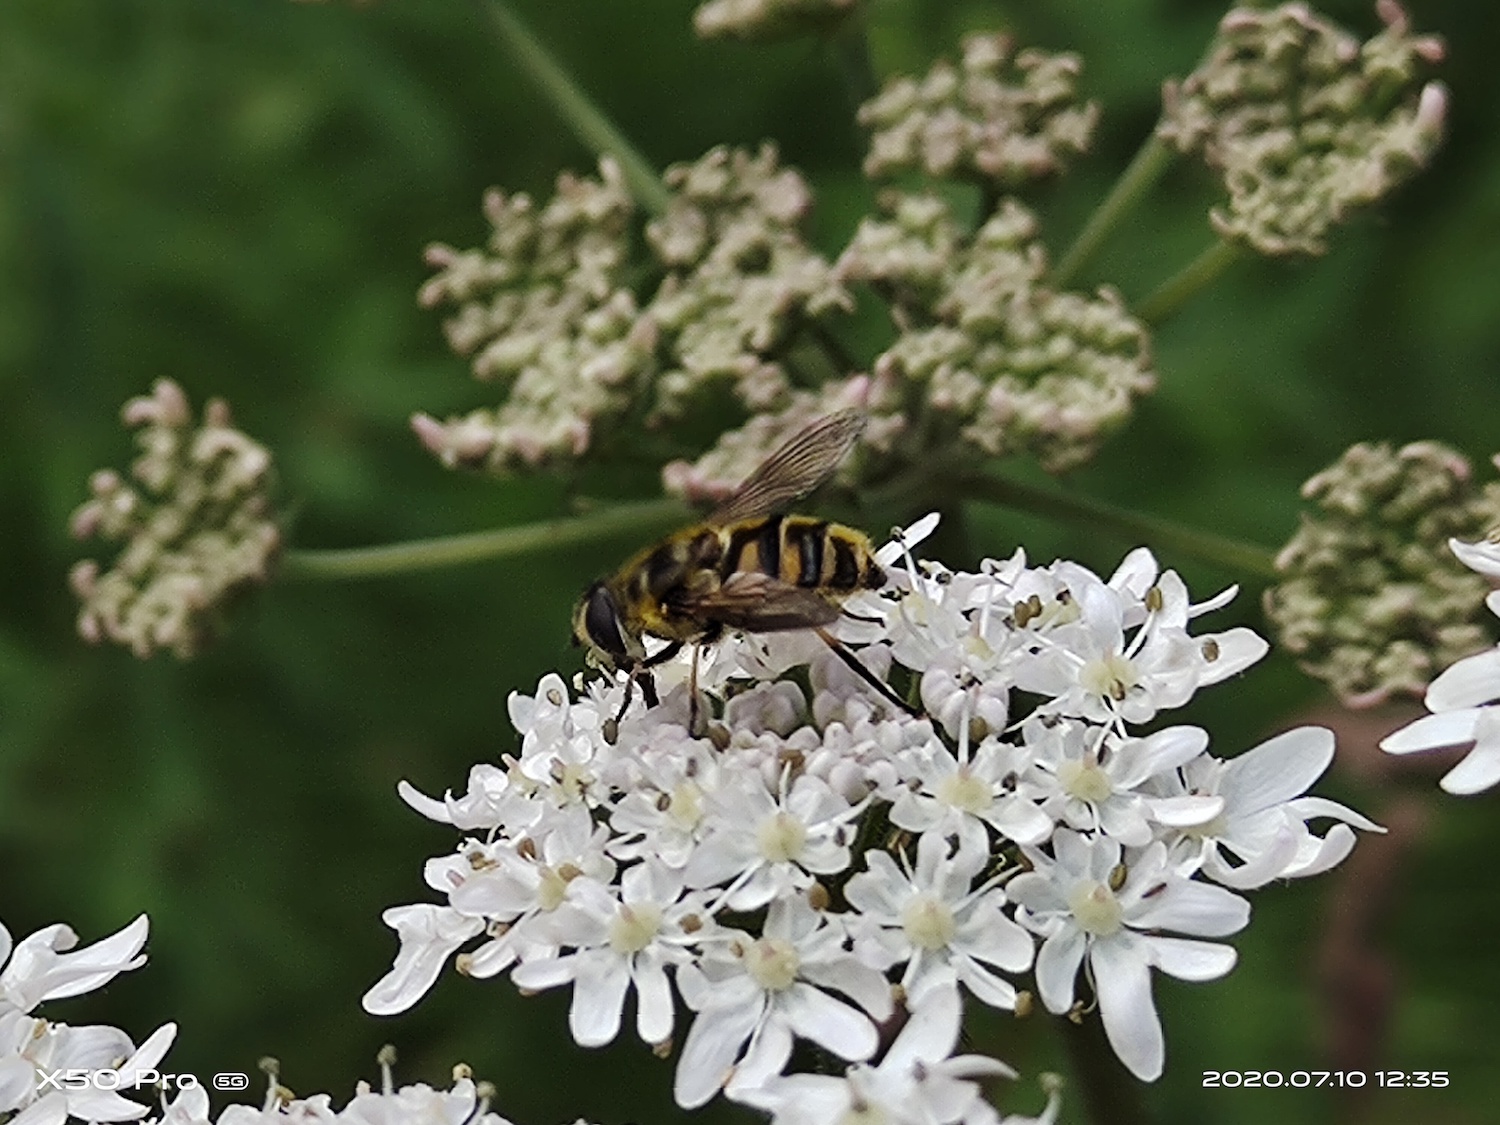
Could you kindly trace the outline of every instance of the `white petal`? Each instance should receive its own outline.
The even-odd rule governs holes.
[[[1500,544],[1484,540],[1473,543],[1467,543],[1451,537],[1448,544],[1451,551],[1466,566],[1487,577],[1500,578]]]
[[[61,1125],[68,1117],[68,1103],[65,1095],[50,1093],[9,1119],[8,1125]]]
[[[1212,639],[1218,647],[1218,654],[1215,660],[1202,665],[1200,684],[1209,685],[1217,683],[1243,670],[1259,660],[1268,652],[1270,644],[1247,627],[1238,627],[1225,632],[1193,638],[1200,642]]]
[[[576,1043],[585,1047],[601,1046],[613,1040],[619,1031],[625,997],[630,981],[628,969],[623,959],[607,951],[596,951],[584,960],[574,987],[569,1014],[569,1027]]]
[[[1087,939],[1081,931],[1073,927],[1069,927],[1044,940],[1037,957],[1035,973],[1040,995],[1046,1008],[1054,1014],[1064,1014],[1072,1006],[1076,976],[1087,945]]]
[[[1219,788],[1234,816],[1260,811],[1303,794],[1327,769],[1334,757],[1335,739],[1332,731],[1318,727],[1300,727],[1273,737],[1228,762]]]
[[[1425,699],[1428,708],[1435,712],[1450,711],[1487,703],[1500,697],[1500,648],[1494,648],[1459,660],[1438,676],[1429,687]]]
[[[1183,980],[1199,982],[1217,979],[1231,971],[1237,960],[1237,952],[1233,947],[1222,944],[1167,937],[1143,935],[1139,940],[1144,943],[1151,964],[1167,974]]]
[[[683,1109],[695,1109],[711,1100],[731,1075],[733,1066],[743,1046],[761,1019],[763,1003],[752,1005],[710,1007],[699,1014],[689,1029],[674,1079],[674,1099]]]
[[[452,953],[466,941],[482,932],[485,923],[480,919],[464,917],[449,909],[428,903],[390,908],[382,914],[382,921],[397,931],[401,944],[392,969],[366,992],[362,1000],[365,1010],[376,1015],[395,1014],[408,1008],[430,989]]]
[[[1440,780],[1441,788],[1456,795],[1468,795],[1488,789],[1500,781],[1500,741],[1485,741],[1476,745],[1473,750]]]
[[[442,823],[453,823],[447,806],[444,802],[428,796],[417,789],[410,783],[404,779],[398,782],[397,791],[401,800],[421,815],[431,820]]]
[[[1167,827],[1182,828],[1206,824],[1222,813],[1226,804],[1224,798],[1217,796],[1184,796],[1171,798],[1148,798],[1146,802],[1152,818],[1158,823]]]
[[[1164,1062],[1164,1042],[1151,991],[1150,972],[1144,951],[1122,934],[1095,942],[1090,951],[1090,960],[1106,1035],[1117,1056],[1134,1075],[1144,1081],[1155,1081],[1162,1073]]]
[[[1174,881],[1169,883],[1158,893],[1128,906],[1125,915],[1128,925],[1138,929],[1162,929],[1201,936],[1221,936],[1236,932],[1248,923],[1251,908],[1246,900],[1221,887],[1199,882]]]
[[[643,957],[639,957],[634,976],[637,998],[637,1032],[641,1039],[648,1044],[662,1043],[671,1036],[674,1020],[674,1009],[671,989],[665,969],[657,959]]]
[[[907,1021],[882,1060],[881,1067],[901,1071],[918,1062],[933,1063],[946,1059],[958,1042],[962,1018],[962,1003],[956,988],[933,990],[914,1006]]]
[[[1295,863],[1287,867],[1283,873],[1288,877],[1306,877],[1327,871],[1341,862],[1353,849],[1355,842],[1354,832],[1347,825],[1339,824],[1332,827],[1323,839],[1317,840],[1316,845],[1305,854],[1299,854]],[[1307,842],[1317,839],[1309,835]]]
[[[1424,716],[1385,737],[1379,744],[1381,749],[1389,753],[1403,754],[1456,745],[1473,740],[1482,711],[1479,707]]]
[[[807,983],[797,982],[782,994],[780,1006],[787,1018],[789,1026],[799,1035],[818,1043],[843,1058],[852,1061],[861,1061],[870,1057],[878,1047],[878,1037],[874,1024],[858,1010]]]

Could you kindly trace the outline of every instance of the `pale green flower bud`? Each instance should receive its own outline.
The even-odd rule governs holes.
[[[693,21],[696,32],[702,38],[735,38],[758,41],[774,40],[810,33],[828,33],[837,27],[858,5],[859,0],[705,0],[694,13]]]
[[[1098,104],[1080,102],[1076,86],[1081,63],[1077,55],[1029,49],[1016,52],[1008,35],[972,34],[963,41],[960,66],[940,60],[922,80],[900,77],[888,82],[880,94],[860,108],[859,121],[872,129],[871,147],[863,166],[867,177],[879,178],[917,169],[935,177],[978,180],[1009,190],[1064,170],[1068,159],[1087,150],[1099,112]]]
[[[72,513],[71,528],[77,538],[97,537],[124,544],[108,571],[92,558],[75,564],[69,581],[83,603],[78,620],[79,634],[92,643],[107,639],[127,645],[141,658],[167,647],[180,657],[192,656],[221,631],[228,601],[251,585],[266,582],[282,542],[269,499],[272,464],[270,452],[233,426],[228,407],[220,400],[209,400],[199,427],[181,389],[169,380],[159,380],[151,396],[129,400],[121,414],[126,425],[139,428],[136,438],[141,454],[132,467],[133,484],[111,470],[97,471],[90,479],[91,498]]]
[[[806,245],[798,229],[813,205],[812,193],[796,170],[778,167],[776,149],[767,143],[754,156],[742,150],[718,147],[693,164],[673,166],[665,175],[674,198],[666,213],[646,226],[646,240],[669,272],[645,313],[661,334],[661,345],[675,362],[656,383],[653,419],[681,415],[690,398],[726,382],[743,405],[753,412],[785,406],[791,383],[779,357],[804,323],[836,309],[851,309],[852,300],[825,259]]]
[[[506,394],[502,404],[441,422],[420,413],[411,422],[420,440],[446,464],[499,470],[574,458],[588,450],[596,425],[618,419],[639,399],[655,369],[656,334],[623,278],[629,268],[630,228],[634,207],[616,163],[601,159],[599,180],[562,175],[554,195],[540,211],[528,195],[489,192],[483,205],[492,232],[484,247],[463,251],[441,244],[428,248],[426,261],[439,270],[419,291],[423,307],[453,306],[456,313],[444,324],[450,347],[470,358],[477,379],[500,384]]]
[[[1159,135],[1183,152],[1198,154],[1224,177],[1230,204],[1210,212],[1211,223],[1222,236],[1269,255],[1323,253],[1328,230],[1357,208],[1375,202],[1429,161],[1442,136],[1448,93],[1439,83],[1420,84],[1420,72],[1443,58],[1444,48],[1438,37],[1411,35],[1409,20],[1395,0],[1378,0],[1376,8],[1385,30],[1363,44],[1301,3],[1286,3],[1272,9],[1236,8],[1224,17],[1207,61],[1183,81],[1166,83]]]
[[[1299,530],[1277,556],[1277,567],[1287,578],[1265,592],[1265,610],[1282,643],[1309,674],[1327,683],[1348,706],[1369,706],[1397,693],[1419,695],[1442,668],[1494,642],[1483,601],[1490,588],[1485,578],[1462,565],[1447,548],[1449,538],[1478,539],[1500,523],[1500,483],[1474,485],[1468,460],[1439,443],[1418,442],[1394,451],[1388,444],[1355,444],[1333,465],[1306,482],[1301,494],[1316,505],[1317,513],[1304,513]]]
[[[970,237],[934,195],[898,195],[882,200],[891,217],[864,221],[838,264],[842,278],[869,283],[890,305],[901,336],[875,361],[875,377],[903,386],[912,413],[926,418],[925,444],[935,449],[957,439],[990,456],[1028,453],[1054,473],[1089,459],[1105,437],[1128,418],[1134,398],[1154,388],[1148,330],[1130,315],[1113,289],[1101,288],[1091,295],[1055,291],[1044,285],[1047,263],[1035,216],[1015,199],[1004,199],[989,220]]]

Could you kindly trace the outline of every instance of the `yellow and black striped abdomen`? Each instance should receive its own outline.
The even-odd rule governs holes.
[[[885,575],[875,560],[869,539],[860,531],[813,517],[792,515],[746,521],[719,529],[722,552],[715,568],[721,581],[736,573],[759,572],[794,586],[836,594],[848,593],[858,589],[880,587]]]

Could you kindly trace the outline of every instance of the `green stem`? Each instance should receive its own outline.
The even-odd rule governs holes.
[[[479,0],[504,49],[537,86],[580,141],[598,154],[611,156],[618,162],[633,197],[650,213],[658,215],[666,210],[671,198],[658,173],[599,108],[503,0]]]
[[[988,473],[974,473],[954,482],[966,496],[1113,533],[1126,539],[1148,544],[1155,550],[1175,551],[1254,577],[1271,580],[1278,578],[1273,552],[1261,546],[1248,543],[1054,488],[1034,485]]]
[[[1071,245],[1062,256],[1052,274],[1052,282],[1058,289],[1067,286],[1096,254],[1119,223],[1139,204],[1170,165],[1175,154],[1174,150],[1153,131]]]
[[[1240,249],[1234,244],[1219,238],[1134,307],[1135,315],[1154,327],[1171,316],[1194,295],[1217,279],[1240,255]]]
[[[676,499],[660,499],[607,507],[585,515],[446,537],[341,550],[292,550],[282,560],[282,575],[301,580],[337,580],[369,578],[427,570],[526,554],[689,521],[693,511]]]

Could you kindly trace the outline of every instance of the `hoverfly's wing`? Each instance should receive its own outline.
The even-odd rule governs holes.
[[[708,516],[707,523],[721,525],[770,515],[784,508],[821,485],[841,462],[864,429],[867,417],[861,409],[847,409],[828,415],[804,428],[768,457],[735,491]]]
[[[842,609],[811,589],[795,586],[761,572],[746,571],[733,574],[715,589],[685,601],[683,608],[709,621],[749,632],[760,633],[806,629],[831,623],[840,617]]]

